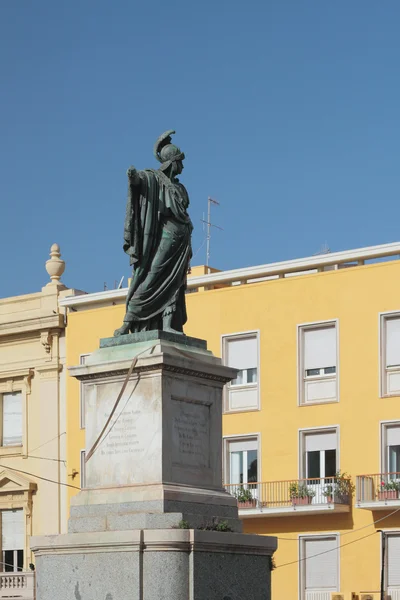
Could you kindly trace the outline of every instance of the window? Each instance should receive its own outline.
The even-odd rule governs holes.
[[[83,429],[85,428],[85,411],[84,398],[83,385],[84,384],[80,383],[80,428]],[[88,354],[82,354],[81,356],[80,354],[80,359],[79,364],[82,365],[86,364],[86,358],[90,355]]]
[[[300,596],[301,600],[307,600],[310,598],[317,598],[321,600],[330,600],[331,596],[330,592],[338,591],[338,585],[339,581],[338,572],[338,540],[336,535],[327,537],[314,536],[306,538],[300,538],[301,577],[300,578],[301,585]]]
[[[337,437],[336,431],[331,431],[327,432],[323,432],[304,434],[305,456],[304,455],[305,478],[317,478],[334,477],[337,470],[336,465],[336,459]]]
[[[1,398],[2,410],[2,446],[15,446],[22,445],[22,396],[21,392],[14,392],[12,393],[4,393]]]
[[[388,479],[400,479],[400,423],[395,424],[384,424],[383,427],[382,443],[383,441],[382,454],[382,474],[388,474]]]
[[[337,432],[334,430],[328,430],[308,432],[302,432],[301,449],[302,454],[301,469],[302,478],[307,480],[306,484],[314,493],[312,500],[312,504],[325,504],[327,501],[327,497],[324,493],[326,486],[334,483],[333,479],[337,470]]]
[[[86,453],[85,450],[81,450],[80,453],[80,486],[82,489],[85,488],[86,484],[86,468],[85,457]]]
[[[400,533],[395,534],[387,534],[386,538],[387,558],[386,576],[387,582],[387,591],[389,595],[397,598],[400,591]]]
[[[248,438],[236,438],[232,440],[226,440],[225,449],[225,478],[230,487],[229,492],[235,495],[239,488],[243,487],[252,489],[257,487],[250,484],[258,482],[258,437]]]
[[[244,411],[258,408],[258,338],[257,334],[240,334],[242,335],[229,336],[223,337],[223,351],[224,363],[239,370],[235,379],[227,385],[227,389],[225,407],[227,411]]]
[[[321,326],[301,326],[299,329],[299,349],[300,403],[305,404],[334,401],[337,401],[337,334],[335,322]]]
[[[23,570],[24,558],[24,533],[25,529],[24,524],[24,516],[22,508],[17,510],[6,510],[0,511],[1,517],[2,560],[2,570],[14,572]]]
[[[381,343],[382,351],[382,395],[400,395],[400,317],[388,316],[384,316],[381,322],[382,344]]]

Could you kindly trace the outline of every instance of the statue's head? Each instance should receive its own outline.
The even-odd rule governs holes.
[[[161,163],[160,170],[165,171],[169,170],[173,176],[181,173],[183,169],[183,161],[185,157],[184,153],[178,147],[171,143],[171,135],[176,132],[173,130],[169,130],[160,136],[154,146],[154,154],[158,161]]]

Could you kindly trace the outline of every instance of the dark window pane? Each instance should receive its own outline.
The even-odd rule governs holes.
[[[257,381],[257,368],[249,368],[251,369],[247,369],[247,383],[256,383]]]
[[[9,572],[14,571],[14,551],[12,550],[7,550],[3,552],[4,560],[4,571]]]
[[[252,450],[248,451],[248,482],[256,482],[257,480],[257,450]]]
[[[333,477],[337,471],[336,466],[336,452],[335,448],[330,450],[326,450],[325,453],[325,477]]]
[[[324,368],[324,373],[327,374],[335,374],[336,372],[336,367],[334,366],[330,366],[332,367],[328,367]]]
[[[320,451],[308,451],[307,454],[307,478],[320,478]]]
[[[18,572],[23,570],[23,557],[24,553],[23,550],[18,550],[17,553]]]
[[[400,470],[400,445],[394,445],[389,447],[389,472],[393,474],[389,477],[392,479],[397,479],[397,474]]]
[[[306,371],[306,375],[309,376],[318,376],[320,373],[320,369],[309,369],[307,370]]]
[[[244,372],[243,370],[239,370],[237,374],[236,378],[231,381],[231,385],[241,385],[243,384]]]

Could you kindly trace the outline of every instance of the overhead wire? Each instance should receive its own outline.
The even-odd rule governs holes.
[[[372,536],[379,532],[375,530],[374,532],[362,537],[343,544],[338,545],[334,548],[312,555],[308,557],[304,557],[281,565],[276,565],[276,569],[285,567],[293,564],[297,564],[312,559],[312,558],[332,552],[344,547],[355,543]]]
[[[30,450],[30,452],[34,452],[34,451],[39,449],[51,442],[61,437],[61,436],[66,434],[66,432],[62,432],[53,438],[36,447],[35,448]]]
[[[74,489],[81,490],[81,487],[75,486],[71,484],[65,483],[40,476],[36,474],[18,469],[8,466],[0,464],[0,468],[2,468],[19,473],[34,477],[41,480],[59,485],[72,488]]]
[[[392,516],[400,511],[400,507],[392,512],[368,524],[358,528],[340,534],[343,536],[357,532],[372,526]],[[278,540],[287,541],[298,541],[298,538],[287,538],[275,536]]]
[[[111,425],[105,436],[104,434],[110,422],[124,393],[129,381],[131,375],[140,355],[148,351],[151,355],[156,346],[156,344],[149,349],[147,348],[137,354],[133,359],[124,381],[121,389],[106,422],[98,436],[88,452],[85,456],[85,463],[87,463],[92,456],[105,440],[108,436],[124,411],[132,395],[136,389],[140,379],[140,373],[139,373],[133,389],[128,396],[128,398],[121,412],[117,416],[115,420]]]

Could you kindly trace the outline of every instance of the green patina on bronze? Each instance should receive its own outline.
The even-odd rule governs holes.
[[[130,263],[133,267],[133,275],[127,296],[126,311],[122,327],[116,330],[114,335],[118,336],[145,331],[160,330],[182,333],[187,317],[186,313],[185,292],[190,259],[192,255],[191,244],[192,223],[188,214],[189,198],[185,188],[176,177],[182,172],[185,155],[178,147],[171,143],[171,135],[176,132],[171,130],[164,133],[157,141],[154,147],[154,154],[161,164],[158,170],[150,169],[138,172],[133,166],[128,169],[128,196],[124,232],[124,251],[130,256]]]

